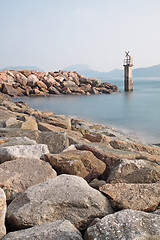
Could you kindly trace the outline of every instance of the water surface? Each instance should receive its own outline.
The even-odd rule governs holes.
[[[20,99],[27,102],[31,105],[30,106],[36,109],[42,110],[51,111],[56,114],[64,114],[73,116],[77,116],[83,118],[97,122],[102,123],[116,127],[121,130],[127,133],[132,133],[140,137],[146,141],[151,143],[155,143],[160,142],[160,79],[134,79],[134,91],[130,93],[123,92],[123,80],[110,80],[109,82],[116,84],[122,92],[120,93],[112,94],[108,95],[104,94],[95,95],[69,96],[41,97],[31,97],[33,98],[25,97]]]

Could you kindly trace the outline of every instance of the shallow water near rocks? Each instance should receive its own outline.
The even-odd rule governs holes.
[[[123,79],[120,80],[109,80],[108,82],[115,84],[121,89],[121,93],[112,94],[87,95],[78,96],[74,95],[75,96],[68,95],[48,97],[27,97],[19,98],[18,100],[26,101],[32,107],[40,110],[51,111],[56,114],[62,114],[74,116],[100,123],[116,127],[126,133],[132,133],[136,136],[138,136],[147,142],[152,143],[160,143],[160,79],[134,79],[134,91],[130,93],[123,92]],[[102,81],[106,81],[104,78]],[[15,98],[14,101],[18,101]]]

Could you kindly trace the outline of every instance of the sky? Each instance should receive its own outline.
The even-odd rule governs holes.
[[[134,68],[145,67],[160,64],[160,33],[159,29],[160,23],[160,0],[0,0],[0,68],[11,66],[36,66],[46,71],[55,71],[76,64],[86,64],[91,68],[95,70],[107,72],[116,68],[123,69],[123,60],[125,56],[125,52],[129,50],[134,62]]]

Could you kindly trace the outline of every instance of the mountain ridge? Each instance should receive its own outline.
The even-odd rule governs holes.
[[[122,78],[123,76],[123,69],[114,69],[108,72],[102,72],[94,70],[92,70],[89,66],[87,70],[87,65],[85,65],[85,69],[83,70],[80,66],[82,65],[80,64],[75,64],[77,65],[72,65],[69,67],[63,69],[63,70],[78,71],[78,73],[84,75],[88,77],[103,78]],[[152,78],[150,77],[157,78],[155,77],[160,78],[160,64],[156,65],[154,65],[150,67],[146,67],[133,69],[133,77],[138,78],[144,77],[145,78]]]

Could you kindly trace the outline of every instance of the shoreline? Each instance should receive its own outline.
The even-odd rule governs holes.
[[[75,233],[79,235],[79,240],[87,240],[93,228],[98,226],[98,224],[104,224],[105,230],[110,220],[110,236],[115,238],[119,235],[112,228],[117,220],[117,215],[121,216],[119,219],[118,228],[125,234],[126,226],[129,232],[141,224],[135,225],[131,220],[134,218],[144,224],[148,218],[152,221],[147,223],[147,227],[142,228],[143,233],[150,234],[147,229],[153,228],[153,221],[158,225],[160,218],[159,214],[160,192],[160,147],[145,143],[122,133],[116,129],[105,125],[79,119],[64,115],[56,115],[51,112],[36,110],[32,108],[26,103],[22,101],[13,102],[9,96],[0,93],[0,180],[1,202],[3,199],[4,213],[0,218],[3,223],[3,232],[0,228],[0,233],[4,240],[9,238],[12,239],[19,235],[28,236],[32,239],[33,234],[41,234],[44,240],[44,231],[47,240],[51,230],[46,227],[51,225],[54,237],[56,235],[53,225],[57,227],[67,222]],[[64,227],[64,231],[61,229],[61,239],[68,234],[70,234],[70,229]],[[159,227],[154,227],[154,232],[159,235]],[[123,220],[126,213],[128,220]],[[120,228],[125,223],[125,229]],[[108,218],[106,226],[104,220]],[[127,226],[125,222],[130,222]],[[98,235],[95,233],[94,238]]]
[[[96,120],[89,116],[78,115],[74,114],[67,114],[62,112],[60,113],[54,112],[54,114],[57,114],[69,116],[72,118],[76,118],[84,120],[98,124],[109,126],[109,127],[117,129],[117,130],[127,136],[127,135],[132,138],[138,139],[142,139],[140,140],[149,144],[155,145],[160,143],[160,141],[155,139],[157,139],[158,138],[150,133],[147,134],[146,131],[142,131],[134,129],[117,124],[108,123],[103,120],[101,121]],[[25,96],[23,97],[19,97],[13,98],[13,101],[17,101],[22,100],[27,101],[28,98],[30,100],[36,98],[41,98],[42,96],[31,96],[29,97]],[[47,96],[43,96],[43,97],[47,98],[58,97],[62,98],[69,97],[72,95],[51,95]],[[38,106],[35,107],[35,108],[42,111],[44,110],[43,107],[38,108]],[[29,100],[29,104],[32,105],[30,102]],[[48,107],[48,110],[46,111],[50,111]],[[51,109],[52,113],[53,111]],[[78,97],[80,97],[79,95]],[[151,137],[151,141],[150,139]],[[65,99],[64,100],[65,102]]]

